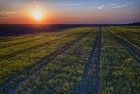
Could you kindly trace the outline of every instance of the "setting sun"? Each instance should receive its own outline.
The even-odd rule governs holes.
[[[40,10],[36,10],[34,11],[33,11],[32,15],[35,20],[39,21],[43,19],[43,12],[39,11]]]

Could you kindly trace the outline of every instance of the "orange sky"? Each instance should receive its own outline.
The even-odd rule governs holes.
[[[106,0],[108,1],[102,0],[86,0],[88,1],[82,0],[76,0],[78,1],[73,0],[69,1],[70,0],[62,0],[58,2],[57,0],[46,0],[48,1],[40,0],[30,0],[32,1],[26,0],[12,0],[12,3],[11,0],[1,0],[0,3],[0,24],[47,24],[54,23],[52,24],[63,23],[94,23],[92,24],[101,23],[127,23],[131,22],[140,21],[139,2],[139,0],[114,0]],[[38,21],[35,19],[33,17],[32,13],[33,11],[38,9],[38,8],[42,10],[43,16],[44,16],[42,20]],[[86,2],[89,1],[91,2]]]

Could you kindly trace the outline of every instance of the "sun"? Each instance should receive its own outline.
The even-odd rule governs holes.
[[[36,10],[32,12],[32,15],[35,20],[39,21],[43,19],[43,14],[40,10]]]
[[[46,23],[47,20],[48,22],[48,16],[49,18],[48,14],[49,16],[48,11],[48,9],[46,14],[46,9],[44,7],[38,6],[33,6],[32,8],[31,6],[29,10],[28,8],[28,13],[31,21],[36,24],[42,24]]]

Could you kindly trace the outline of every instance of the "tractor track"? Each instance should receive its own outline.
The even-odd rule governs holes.
[[[70,34],[56,39],[49,41],[41,43],[31,47],[23,49],[24,50],[20,50],[9,54],[4,55],[0,57],[1,61],[2,59],[6,59],[13,58],[19,54],[28,52],[29,51],[33,51],[31,50],[37,49],[41,47],[45,46],[54,42],[63,38],[71,36],[75,34],[75,33],[71,34]]]
[[[55,57],[56,57],[61,54],[63,53],[72,47],[79,41],[90,33],[91,32],[87,32],[83,34],[82,34],[77,38],[74,40],[70,42],[66,43],[66,45],[65,45],[59,49],[58,49],[50,54],[44,57],[38,62],[30,67],[29,67],[25,69],[24,70],[24,71],[19,72],[16,77],[13,77],[13,79],[10,79],[8,80],[0,86],[1,91],[5,93],[3,94],[14,94],[20,85],[21,84],[24,82],[30,77],[45,66],[55,59]]]
[[[93,94],[99,94],[100,90],[100,75],[99,77],[100,73],[100,56],[101,50],[100,52],[101,42],[101,27],[100,27],[98,32],[97,33],[95,42],[93,44],[92,49],[88,58],[88,60],[84,67],[84,70],[82,78],[79,83],[76,90],[76,94],[86,94],[90,92],[88,92],[89,84],[90,82],[91,84],[91,86],[90,86],[92,90],[91,89],[92,93]],[[89,79],[89,74],[88,74],[90,70],[89,70],[92,64],[92,63],[96,63],[95,66],[95,73],[92,74],[94,75],[90,78]],[[88,81],[91,80],[93,81]],[[94,83],[91,83],[92,82]]]
[[[117,34],[108,28],[105,28],[110,31],[114,39],[117,40],[118,44],[119,42],[124,48],[125,46],[125,48],[135,59],[139,64],[140,62],[140,51],[134,46],[133,45],[133,44],[124,37]]]

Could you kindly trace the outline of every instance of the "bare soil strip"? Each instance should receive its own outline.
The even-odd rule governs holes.
[[[96,94],[100,94],[100,83],[101,85],[100,80],[100,65],[101,51],[101,30],[102,32],[101,27],[99,30],[98,41],[96,45],[98,45],[96,47],[95,60],[96,65],[95,66],[95,75],[93,77],[93,87],[92,88],[93,92],[91,93]]]
[[[58,55],[63,53],[75,45],[76,43],[89,34],[89,32],[85,32],[87,33],[82,33],[79,37],[72,41],[68,43],[64,46],[63,47],[58,49],[52,53],[42,58],[39,62],[35,64],[30,67],[29,67],[23,71],[19,72],[17,76],[15,78],[11,79],[10,79],[4,83],[4,84],[0,86],[0,88],[2,91],[3,92],[6,94],[11,94],[15,93],[16,90],[20,84],[21,84],[25,81],[32,75],[41,69],[49,63],[54,60],[57,55],[58,57]]]
[[[100,26],[98,33],[97,31],[96,39],[95,43],[93,43],[92,49],[87,62],[84,67],[84,71],[83,76],[80,82],[79,83],[78,88],[77,86],[76,94],[85,94],[90,93],[95,94],[99,94],[100,90],[100,56],[101,50],[100,52],[101,40],[101,28]],[[93,63],[96,63],[94,64],[95,66],[95,73],[91,73],[93,74],[93,76],[89,75],[90,70],[90,66],[92,69]],[[88,89],[93,89],[91,90]]]

